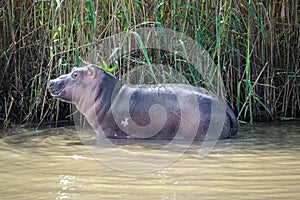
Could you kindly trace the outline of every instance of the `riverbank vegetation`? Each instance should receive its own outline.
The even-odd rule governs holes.
[[[248,122],[300,119],[300,6],[299,1],[269,0],[264,1],[242,0],[222,0],[218,1],[206,0],[197,1],[167,0],[126,0],[76,0],[72,1],[66,0],[8,0],[0,2],[0,63],[1,68],[0,81],[0,123],[5,128],[12,124],[31,125],[70,121],[70,106],[51,99],[46,89],[47,82],[52,78],[64,73],[69,72],[72,67],[80,65],[82,61],[91,50],[91,43],[122,32],[145,26],[158,26],[174,30],[192,38],[205,48],[221,72],[226,91],[225,96],[240,120]],[[151,62],[157,54],[149,49],[146,54],[150,56],[145,60],[145,52],[134,52],[135,56],[140,56],[140,60]],[[122,66],[132,65],[132,60],[124,60],[114,72],[116,76],[120,77]],[[188,72],[187,76],[196,77],[192,70],[182,69]],[[197,85],[194,79],[189,79],[191,84]],[[165,60],[170,60],[171,56]]]

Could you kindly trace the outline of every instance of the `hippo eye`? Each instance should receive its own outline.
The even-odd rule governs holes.
[[[75,79],[79,78],[78,77],[78,73],[77,72],[73,72],[72,74],[72,78]]]

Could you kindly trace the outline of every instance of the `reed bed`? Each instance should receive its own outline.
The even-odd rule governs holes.
[[[52,99],[46,90],[46,85],[49,79],[70,71],[73,66],[80,66],[92,49],[95,42],[124,31],[151,24],[180,32],[194,39],[206,49],[221,73],[226,90],[223,94],[241,121],[252,122],[283,120],[296,120],[300,118],[300,3],[296,0],[283,1],[223,0],[218,1],[204,0],[200,1],[158,0],[151,1],[145,0],[114,1],[100,0],[75,0],[71,1],[47,0],[9,0],[0,2],[0,60],[2,72],[0,76],[0,126],[23,125],[27,126],[41,124],[71,122],[70,111],[70,106]],[[125,69],[139,62],[152,63],[159,59],[162,64],[175,65],[174,56],[169,53],[147,49],[148,58],[143,51],[132,52],[129,59],[120,58],[119,67],[112,72],[121,79],[125,75],[129,76]],[[180,64],[179,68],[190,84],[199,85],[200,78],[194,70],[188,70],[187,64]]]

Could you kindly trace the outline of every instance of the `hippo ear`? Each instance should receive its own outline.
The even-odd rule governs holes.
[[[93,77],[95,77],[96,76],[96,72],[94,68],[90,66],[87,66],[87,75]]]

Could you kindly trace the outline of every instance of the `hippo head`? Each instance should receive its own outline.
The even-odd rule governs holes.
[[[100,75],[103,71],[99,69],[92,65],[88,65],[88,66],[77,68],[76,67],[72,69],[71,73],[64,75],[61,76],[55,79],[49,81],[47,86],[49,91],[53,97],[54,97],[67,102],[71,102],[76,104],[82,97],[86,97],[91,95],[99,83],[99,82],[95,81],[96,77]]]

